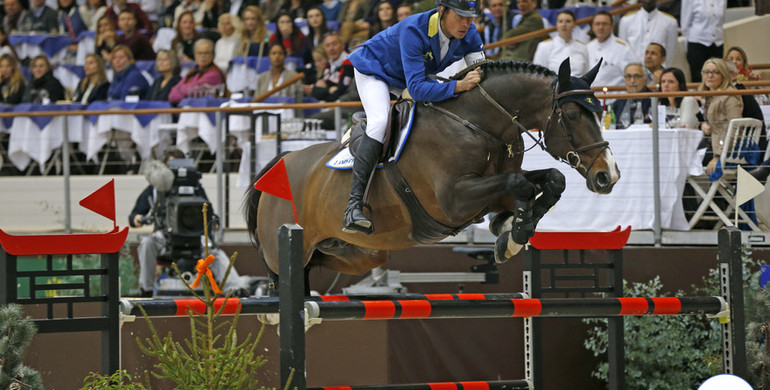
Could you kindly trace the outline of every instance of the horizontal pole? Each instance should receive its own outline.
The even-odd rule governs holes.
[[[690,91],[666,92],[647,92],[629,93],[607,94],[595,94],[596,98],[601,99],[640,99],[656,97],[660,98],[667,97],[705,96],[745,95],[770,94],[770,89],[744,89],[740,90],[736,89],[732,89],[728,90]]]
[[[391,300],[336,302],[306,302],[305,306],[309,318],[320,318],[324,320],[361,320],[451,318],[554,317],[608,317],[634,315],[724,314],[728,308],[726,302],[720,297],[660,297],[656,298],[611,298],[523,299],[468,301]]]
[[[483,390],[523,390],[532,389],[526,380],[514,380],[512,381],[479,381],[457,382],[443,382],[416,384],[371,385],[353,386],[332,386],[309,388],[306,390],[404,390]]]
[[[615,85],[611,86],[592,86],[591,89],[597,92],[605,91],[626,91],[626,87],[623,85]],[[757,81],[745,81],[741,82],[744,86],[748,88],[752,87],[765,86],[770,86],[770,80],[759,80]],[[686,84],[688,89],[697,89],[702,83],[691,82]],[[658,89],[657,85],[653,84],[646,86],[652,91]]]
[[[524,293],[502,294],[486,294],[464,293],[462,294],[408,294],[389,296],[360,296],[329,295],[304,298],[306,302],[316,301],[323,302],[351,302],[389,299],[398,300],[419,300],[434,301],[457,300],[501,300],[520,299],[525,297]],[[137,305],[142,305],[148,316],[153,317],[163,317],[186,316],[188,306],[199,313],[205,312],[205,305],[196,298],[185,298],[183,299],[163,299],[121,300],[121,312],[125,315],[143,315]],[[259,314],[278,313],[279,297],[262,297],[260,298],[228,298],[226,302],[224,298],[217,299],[214,306],[218,309],[225,303],[225,308],[221,313],[231,315],[237,312],[240,305],[240,314]]]

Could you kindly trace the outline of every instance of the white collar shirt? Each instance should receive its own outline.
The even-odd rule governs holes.
[[[450,38],[446,36],[442,29],[439,27],[440,52],[441,51],[439,60],[437,61],[440,63],[443,58],[444,58],[448,51],[450,42]]]
[[[681,30],[686,42],[691,42],[701,44],[708,47],[714,44],[718,46],[724,45],[724,35],[723,28],[725,16],[726,0],[682,0],[681,7]]]
[[[576,76],[582,76],[588,69],[588,54],[585,44],[573,38],[568,43],[559,36],[554,37],[539,43],[535,52],[533,63],[546,67],[558,73],[560,64],[568,57],[570,58],[571,75]]]
[[[640,10],[627,15],[621,18],[618,37],[629,44],[637,62],[643,62],[645,50],[650,43],[658,43],[664,46],[667,53],[665,67],[669,67],[676,56],[676,50],[678,26],[675,18],[668,14],[655,9],[651,13],[641,8]]]
[[[586,46],[588,53],[589,66],[594,66],[600,59],[604,59],[593,85],[597,86],[620,86],[625,85],[623,75],[626,64],[636,61],[629,45],[624,41],[611,34],[603,43],[596,39],[591,40]]]

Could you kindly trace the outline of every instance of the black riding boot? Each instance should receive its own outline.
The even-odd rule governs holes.
[[[365,135],[364,135],[354,160],[352,186],[349,201],[345,211],[343,227],[343,231],[348,233],[361,232],[367,234],[371,234],[374,230],[372,222],[363,214],[363,199],[366,186],[382,152],[383,144]]]

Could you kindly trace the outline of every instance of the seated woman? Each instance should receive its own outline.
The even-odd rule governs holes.
[[[156,58],[156,69],[161,76],[154,80],[152,85],[143,99],[155,101],[168,101],[171,89],[181,81],[181,67],[175,52],[163,49],[158,51]]]
[[[181,60],[186,62],[193,61],[194,55],[194,44],[196,40],[200,38],[200,34],[196,30],[194,16],[192,12],[183,12],[178,16],[176,27],[177,34],[172,41],[171,46]]]
[[[585,44],[573,38],[573,32],[576,18],[574,12],[565,10],[558,13],[556,27],[557,31],[557,35],[550,39],[540,42],[537,46],[532,63],[546,67],[557,73],[559,66],[564,59],[570,58],[570,67],[572,76],[582,76],[588,69],[588,53]]]
[[[214,55],[214,44],[211,40],[205,39],[200,39],[195,44],[194,53],[196,65],[181,81],[172,88],[169,94],[169,101],[173,104],[177,104],[186,97],[198,97],[211,95],[224,88],[225,77],[221,70],[213,63]]]
[[[105,62],[109,62],[111,59],[111,55],[113,48],[117,45],[116,40],[117,34],[116,29],[111,20],[108,16],[104,15],[97,20],[97,28],[95,42],[95,50],[94,52],[101,55]]]
[[[265,41],[268,35],[267,24],[259,7],[252,5],[245,8],[242,15],[243,27],[241,38],[240,47],[238,51],[238,56],[262,56],[266,52]]]
[[[722,147],[729,123],[733,119],[742,118],[743,103],[741,97],[734,95],[723,95],[719,96],[704,96],[704,122],[699,126],[706,136],[710,136],[713,156],[706,166],[706,170],[709,175],[714,172],[717,162],[723,151]],[[730,74],[726,60],[715,58],[710,58],[704,64],[701,72],[703,80],[699,90],[710,91],[723,91],[735,89],[730,81]]]
[[[49,102],[55,102],[65,99],[65,91],[60,81],[54,77],[52,67],[46,55],[38,55],[31,60],[31,67],[32,77],[24,90],[21,101],[23,103],[38,103],[45,102],[47,98]]]
[[[698,125],[697,113],[699,112],[699,105],[696,99],[690,95],[686,97],[669,97],[661,100],[660,103],[668,108],[674,108],[672,114],[674,118],[679,117],[673,123],[669,122],[669,127],[689,128],[696,129]],[[686,79],[682,70],[677,68],[671,67],[663,70],[660,77],[660,92],[666,92],[687,91]]]
[[[736,71],[733,76],[733,82],[750,81],[754,81],[759,80],[759,76],[753,73],[750,69],[746,53],[741,47],[734,46],[727,50],[724,59],[736,66]]]
[[[149,88],[149,84],[139,69],[135,64],[135,60],[129,47],[124,45],[118,45],[113,49],[112,56],[111,65],[114,72],[113,80],[108,90],[108,99],[113,100],[121,100],[130,95],[143,96]]]
[[[270,47],[268,55],[271,63],[271,69],[258,75],[257,84],[256,96],[261,95],[281,84],[296,76],[297,72],[285,68],[285,61],[287,54],[285,48],[277,43],[273,43]],[[296,101],[301,102],[302,96],[302,92],[299,81],[271,96],[291,96],[295,97]]]
[[[106,75],[106,71],[104,62],[101,56],[93,53],[86,56],[84,68],[84,78],[79,84],[73,102],[84,104],[89,104],[95,101],[107,100],[107,95],[110,85]]]
[[[307,12],[308,34],[306,37],[306,43],[304,51],[302,55],[304,63],[308,63],[312,62],[312,53],[313,49],[321,44],[324,36],[329,30],[327,26],[327,20],[325,15],[319,7],[312,7]]]
[[[215,48],[215,58],[214,63],[222,70],[227,70],[231,59],[237,55],[241,40],[241,32],[243,28],[240,19],[236,16],[228,13],[224,13],[218,17],[218,27],[221,34],[220,39],[216,41]]]
[[[279,14],[276,20],[276,32],[269,38],[269,43],[279,43],[283,45],[287,52],[288,56],[302,56],[306,43],[306,37],[300,30],[288,13],[279,13]]]
[[[21,103],[26,84],[25,78],[19,69],[16,57],[10,54],[7,53],[0,55],[0,103],[11,104],[17,104]]]
[[[747,88],[742,82],[747,81],[755,81],[759,80],[759,76],[749,70],[746,53],[741,47],[732,47],[726,53],[725,59],[728,63],[732,76],[732,81],[735,87],[740,90]],[[760,150],[767,150],[767,135],[764,117],[759,101],[764,101],[767,95],[741,95],[744,106],[742,114],[743,118],[753,118],[762,121],[762,136],[759,143]]]
[[[377,4],[376,11],[373,22],[370,24],[369,29],[368,36],[372,37],[381,31],[393,25],[398,22],[394,8],[390,1],[386,0],[382,0]]]

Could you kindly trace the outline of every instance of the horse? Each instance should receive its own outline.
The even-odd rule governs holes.
[[[352,172],[330,169],[325,164],[342,148],[339,142],[318,144],[283,155],[299,223],[304,229],[303,255],[306,269],[319,266],[348,274],[361,274],[385,263],[388,251],[405,249],[421,243],[434,243],[461,230],[489,213],[497,213],[489,228],[496,235],[495,258],[500,263],[515,255],[534,233],[537,222],[558,200],[565,187],[565,178],[556,168],[523,172],[521,165],[525,152],[522,136],[538,133],[537,144],[557,159],[567,163],[585,177],[588,189],[597,193],[609,193],[620,175],[607,142],[603,140],[597,108],[601,109],[590,87],[601,63],[581,77],[571,77],[568,58],[561,66],[558,75],[549,69],[528,62],[510,61],[487,62],[467,68],[454,77],[458,79],[474,68],[480,68],[484,76],[478,87],[440,103],[416,103],[411,132],[397,162],[389,162],[403,178],[395,188],[391,183],[395,179],[378,167],[370,183],[369,202],[375,228],[372,234],[342,232],[343,213],[349,194]],[[295,222],[291,202],[256,190],[253,185],[244,197],[244,216],[253,242],[259,249],[273,277],[278,275],[278,230],[281,225]],[[257,180],[282,157],[277,155],[257,176]],[[536,133],[527,129],[543,129]]]

